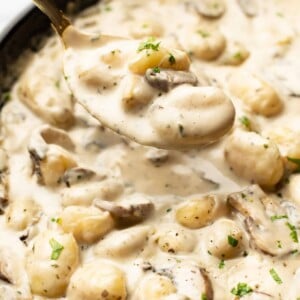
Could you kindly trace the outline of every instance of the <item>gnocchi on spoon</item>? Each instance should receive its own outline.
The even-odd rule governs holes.
[[[221,89],[212,86],[197,74],[191,72],[190,60],[187,54],[180,50],[171,48],[151,37],[143,41],[108,35],[91,35],[78,31],[50,0],[34,0],[35,4],[48,15],[57,31],[61,37],[65,46],[64,71],[67,82],[76,99],[86,110],[103,124],[114,131],[131,139],[141,144],[163,148],[181,148],[201,146],[211,143],[219,139],[231,129],[234,120],[235,112],[233,104]]]

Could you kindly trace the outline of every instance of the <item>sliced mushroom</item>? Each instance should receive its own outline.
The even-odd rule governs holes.
[[[169,91],[175,87],[182,84],[189,84],[195,86],[197,85],[198,81],[197,77],[192,73],[190,72],[184,71],[180,71],[165,69],[161,69],[157,70],[153,69],[148,69],[146,72],[145,77],[147,81],[152,87],[162,91],[164,92],[168,92]]]
[[[32,158],[36,159],[43,159],[45,156],[49,145],[54,144],[63,148],[69,151],[73,151],[75,147],[74,143],[65,131],[46,125],[40,128],[34,132],[30,140],[28,147],[29,153],[35,157]]]
[[[242,11],[246,16],[252,18],[250,17],[255,17],[258,13],[258,8],[256,0],[237,0],[238,3]]]
[[[5,208],[7,207],[9,202],[7,198],[1,197],[0,198],[0,215],[3,215],[4,213]]]
[[[62,177],[59,180],[59,182],[61,182],[65,184],[68,187],[79,182],[81,182],[89,180],[95,177],[96,175],[97,174],[93,171],[88,169],[78,167],[74,167],[76,168],[73,168],[66,170]]]
[[[146,159],[147,159],[155,165],[159,165],[165,162],[169,159],[169,152],[168,150],[153,148],[152,148],[148,150],[145,155]]]
[[[8,158],[7,154],[5,150],[0,148],[0,174],[1,174],[7,170],[8,166]]]
[[[71,139],[65,131],[48,126],[43,126],[34,132],[29,142],[28,149],[32,163],[33,174],[36,174],[39,184],[53,185],[58,183],[60,178],[64,173],[68,169],[76,166],[76,163],[69,152],[74,150],[75,146]]]
[[[147,219],[154,209],[154,204],[149,200],[138,196],[115,203],[98,199],[95,200],[94,204],[102,210],[109,211],[119,224],[119,225],[124,226],[135,224],[141,222],[146,219]]]
[[[175,284],[179,293],[184,295],[192,299],[198,299],[197,295],[205,295],[207,300],[214,300],[213,294],[213,290],[211,282],[209,277],[206,271],[195,264],[186,262],[183,262],[176,265],[172,271],[174,279]]]
[[[225,4],[223,0],[200,0],[202,1],[197,1],[196,5],[196,9],[198,13],[202,16],[209,18],[218,18],[222,16],[225,12],[226,8]]]
[[[146,300],[150,299],[149,296],[144,293],[144,291],[148,284],[155,277],[150,273],[154,273],[159,276],[169,280],[173,285],[173,289],[162,290],[161,288],[156,290],[161,292],[163,291],[167,293],[159,293],[159,297],[154,299],[174,299],[178,300],[185,299],[183,300],[192,299],[199,299],[199,295],[208,300],[213,300],[214,296],[212,284],[206,271],[198,266],[195,262],[182,260],[182,259],[174,261],[170,258],[166,261],[153,263],[145,262],[142,265],[143,271],[146,272],[146,276],[141,282],[140,286],[137,288],[133,299],[141,299]],[[157,294],[150,293],[153,299]],[[158,285],[163,288],[165,285]]]
[[[288,218],[287,212],[274,197],[266,194],[262,191],[258,185],[253,185],[240,192],[229,195],[228,200],[229,204],[245,217],[245,225],[251,236],[253,244],[263,252],[274,256],[278,256],[288,254],[297,249],[298,244],[296,238],[292,236],[292,231],[296,229]]]
[[[0,261],[0,280],[1,280],[9,284],[13,284],[13,280],[8,272],[7,268],[9,267],[7,266],[6,262]]]

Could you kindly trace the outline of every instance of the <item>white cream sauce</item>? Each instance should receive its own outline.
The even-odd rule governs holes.
[[[119,101],[125,81],[102,92],[103,99],[78,99],[89,112],[85,111],[81,105],[73,103],[62,70],[64,48],[57,37],[50,38],[42,50],[32,55],[21,77],[12,88],[11,99],[1,112],[1,147],[9,158],[1,157],[0,233],[0,299],[125,299],[141,300],[200,299],[273,299],[296,300],[300,297],[300,274],[299,245],[300,207],[297,166],[288,159],[300,159],[299,86],[298,54],[300,50],[298,13],[300,8],[298,0],[274,0],[256,1],[257,13],[254,17],[245,16],[236,0],[225,0],[226,9],[221,17],[213,19],[203,17],[195,7],[197,1],[156,0],[150,1],[128,1],[115,0],[99,4],[85,11],[75,19],[75,26],[91,34],[100,33],[100,39],[93,41],[102,45],[101,33],[127,37],[94,52],[87,48],[67,51],[66,55],[75,55],[79,59],[76,71],[66,68],[67,81],[75,92],[91,94],[90,87],[85,89],[73,75],[84,71],[82,65],[89,68],[97,62],[103,66],[98,57],[104,51],[122,47],[121,67],[108,74],[120,79],[127,71],[129,56],[135,55],[140,42],[154,35],[167,48],[190,52],[190,69],[196,76],[233,101],[236,112],[234,128],[219,141],[204,148],[189,150],[163,150],[139,145],[112,132],[89,115],[100,115],[105,108],[106,118],[117,113],[127,117],[124,134],[133,137],[139,131],[138,141],[153,144],[153,127],[140,123],[138,111],[147,111],[141,120],[151,111],[147,105],[141,110],[124,111]],[[254,183],[261,184],[264,191],[259,201],[256,194],[245,196],[245,204],[253,205],[251,212],[227,202],[229,194],[239,192]],[[167,103],[170,96],[201,88],[188,85],[181,85],[152,102]],[[162,146],[162,140],[174,148],[183,146],[180,140],[161,130],[157,145]],[[238,86],[232,84],[232,77],[242,71],[251,74],[249,81]],[[61,113],[60,99],[72,118],[56,120],[46,114]],[[140,91],[157,92],[140,81]],[[236,42],[244,47],[232,53],[231,45]],[[219,114],[210,116],[210,125],[219,121]],[[101,209],[101,201],[107,201],[109,213]],[[115,130],[119,125],[114,126],[108,118],[104,123]],[[207,59],[207,51],[217,53],[214,58]],[[128,210],[128,202],[133,203],[134,214]],[[280,109],[267,116],[276,104]],[[291,243],[293,251],[285,253]],[[265,108],[257,105],[266,100]],[[279,232],[284,235],[273,241]],[[257,237],[267,237],[258,243]],[[254,90],[252,79],[259,88]],[[228,46],[222,43],[222,34]],[[114,84],[110,77],[107,84]]]

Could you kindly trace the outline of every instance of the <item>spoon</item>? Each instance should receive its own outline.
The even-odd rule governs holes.
[[[89,34],[82,32],[75,28],[64,14],[57,8],[52,0],[33,0],[37,7],[49,17],[65,46],[64,65],[65,78],[77,102],[83,106],[88,112],[105,126],[141,144],[166,149],[189,148],[203,146],[219,139],[231,129],[234,121],[235,111],[232,103],[222,90],[211,86],[207,83],[203,86],[203,80],[196,77],[190,70],[190,61],[188,55],[181,50],[168,48],[160,42],[153,38],[143,41],[102,34]]]

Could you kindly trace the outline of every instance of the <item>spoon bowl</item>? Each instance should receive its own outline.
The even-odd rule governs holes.
[[[146,41],[102,34],[87,34],[75,28],[64,14],[57,8],[52,0],[34,0],[35,4],[49,17],[65,46],[64,65],[65,78],[77,102],[83,106],[88,112],[105,126],[116,132],[144,145],[167,149],[192,148],[207,145],[219,139],[231,129],[234,121],[235,111],[232,103],[222,90],[216,87],[212,87],[190,71],[190,60],[188,55],[183,51],[169,47],[163,42],[150,37]]]

